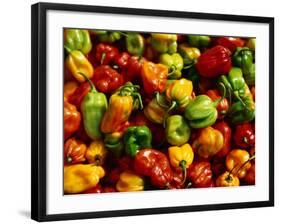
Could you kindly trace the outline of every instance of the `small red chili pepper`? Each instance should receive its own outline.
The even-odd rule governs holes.
[[[223,98],[219,103],[217,106],[218,115],[218,119],[220,119],[224,118],[229,108],[229,103],[227,99],[228,98]],[[219,94],[221,93],[216,89],[211,89],[206,92],[206,96],[207,95],[214,101],[221,99],[223,97]]]
[[[72,104],[76,106],[78,108],[80,108],[81,103],[83,99],[87,94],[90,90],[91,88],[88,82],[86,82],[82,83],[78,88],[77,87],[73,94],[69,96],[68,101]]]
[[[245,123],[243,124],[237,125],[235,129],[234,136],[234,141],[237,146],[244,148],[252,147],[255,146],[255,134],[253,129],[250,123]]]
[[[208,186],[212,185],[212,174],[211,165],[209,162],[205,161],[196,161],[198,162],[193,162],[188,169],[187,174],[188,172],[188,177],[191,181],[192,185],[192,187],[199,188],[210,187]]]
[[[111,61],[112,63],[118,54],[119,54],[119,50],[115,47],[107,44],[101,43],[96,46],[96,60],[100,62],[101,65],[108,65]]]
[[[220,37],[216,39],[214,40],[216,41],[214,41],[216,45],[220,45],[225,47],[231,51],[233,53],[235,51],[237,47],[243,47],[245,43],[245,41],[240,38],[232,37]]]

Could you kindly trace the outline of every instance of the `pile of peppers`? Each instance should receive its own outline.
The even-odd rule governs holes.
[[[230,187],[255,184],[255,38],[248,38],[158,33],[144,33],[116,31],[76,29],[64,29],[64,194],[84,194],[139,191],[165,189],[179,189],[217,187]]]

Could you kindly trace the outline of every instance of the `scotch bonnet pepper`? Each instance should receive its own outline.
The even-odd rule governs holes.
[[[85,156],[87,160],[90,164],[99,165],[103,165],[105,161],[107,155],[107,151],[105,148],[105,146],[102,140],[96,140],[92,142],[87,149]]]
[[[85,155],[87,148],[87,146],[80,141],[74,138],[71,138],[67,140],[64,145],[64,155],[65,163],[69,165],[72,164],[82,163],[86,160]]]
[[[96,46],[95,57],[98,62],[102,65],[107,65],[114,61],[117,56],[118,56],[119,52],[118,48],[115,47],[108,44],[101,43]]]
[[[200,51],[199,49],[194,47],[190,47],[186,44],[180,44],[179,47],[178,51],[181,56],[182,56],[184,65],[190,65],[195,63],[199,57],[200,55]]]
[[[210,162],[204,161],[198,161],[194,162],[190,165],[187,173],[188,175],[188,179],[190,180],[193,187],[198,188],[210,187],[210,186],[212,183],[212,178],[213,174],[212,173],[211,166]]]
[[[234,137],[234,141],[237,146],[244,148],[252,147],[255,146],[255,134],[251,124],[249,123],[242,123],[244,124],[240,124],[235,127]]]
[[[165,53],[163,54],[161,54],[159,58],[159,63],[163,64],[167,66],[168,66],[169,70],[169,74],[168,75],[169,79],[176,79],[180,78],[182,74],[181,71],[183,67],[183,60],[180,54],[176,53],[171,54]]]
[[[217,187],[228,187],[239,186],[240,184],[239,178],[236,176],[235,176],[229,172],[227,171],[226,171],[218,177],[217,178],[215,183]]]
[[[120,157],[122,154],[124,146],[123,141],[123,133],[118,131],[116,132],[105,134],[104,143],[106,148],[113,153],[116,157]]]
[[[177,50],[177,35],[175,34],[166,34],[155,33],[151,34],[151,45],[155,51],[156,51],[160,53],[166,53],[166,52],[171,54],[176,52]]]
[[[144,44],[144,39],[141,34],[135,33],[127,33],[126,36],[126,47],[128,52],[132,55],[141,56],[144,52],[145,42]]]
[[[144,178],[131,171],[125,171],[120,174],[120,177],[116,185],[116,187],[117,191],[121,192],[125,192],[140,191],[144,190]]]
[[[91,30],[91,34],[92,33],[97,36],[98,40],[99,38],[99,41],[103,42],[112,43],[118,41],[122,36],[120,32],[116,32],[116,31],[113,32],[109,31],[105,31],[101,30],[97,31]]]
[[[209,36],[197,35],[189,35],[188,37],[188,41],[190,46],[200,48],[204,48],[208,47],[211,41],[211,38]]]
[[[145,116],[151,121],[155,123],[161,124],[164,122],[164,118],[166,114],[167,108],[169,106],[166,106],[167,103],[164,95],[162,94],[158,94],[156,99],[156,97],[155,97],[145,106],[144,111]]]

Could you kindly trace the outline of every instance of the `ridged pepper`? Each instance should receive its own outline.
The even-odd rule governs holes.
[[[155,51],[159,52],[160,53],[166,53],[166,52],[171,54],[176,52],[177,50],[177,35],[175,34],[168,34],[152,33],[151,36],[151,45]]]
[[[120,177],[116,185],[116,187],[117,191],[121,192],[125,192],[140,191],[144,190],[144,179],[140,176],[136,174],[131,171],[125,171],[120,174]]]
[[[69,53],[65,60],[65,66],[71,73],[76,80],[80,82],[84,82],[85,81],[85,77],[82,75],[80,74],[83,73],[87,78],[91,78],[92,77],[94,73],[94,69],[92,65],[80,50],[75,50],[70,52]]]
[[[223,119],[226,115],[229,108],[229,103],[227,99],[222,97],[220,94],[219,90],[215,89],[211,89],[207,91],[206,94],[208,96],[214,101],[219,100],[221,100],[218,104],[216,108],[218,112],[218,119]]]
[[[105,147],[110,151],[117,157],[120,157],[123,151],[124,146],[123,141],[123,133],[121,132],[115,132],[111,133],[105,134],[104,143],[105,143]]]
[[[153,62],[149,62],[145,61],[142,66],[141,72],[141,76],[145,93],[149,95],[153,95],[157,92],[162,93],[165,89],[168,76],[168,67],[162,64],[154,64]]]
[[[227,171],[225,171],[225,172],[218,177],[217,176],[216,183],[215,181],[217,187],[228,187],[239,186],[240,184],[239,178],[236,176],[235,176]]]
[[[77,164],[75,165],[65,166],[64,169],[64,193],[71,194],[80,193],[85,191],[91,188],[96,186],[99,182],[100,178],[104,177],[105,174],[104,169],[100,166],[95,166],[91,164]]]
[[[178,50],[179,54],[182,56],[184,65],[190,65],[195,63],[199,57],[200,55],[200,50],[197,48],[188,46],[187,44],[180,44]]]
[[[193,187],[197,188],[201,188],[210,187],[210,186],[212,183],[212,178],[213,174],[212,173],[211,166],[210,162],[204,161],[197,161],[195,162],[194,162],[189,166],[187,174],[188,175],[188,179],[190,180]]]
[[[247,148],[255,146],[255,134],[251,124],[249,123],[242,123],[244,124],[236,125],[234,135],[234,141],[236,145],[243,148]]]
[[[176,146],[169,147],[168,150],[170,162],[173,167],[182,171],[183,175],[183,180],[182,182],[184,183],[186,179],[186,170],[192,163],[194,158],[194,154],[192,149],[190,145],[189,144],[185,144],[181,146],[180,147]]]
[[[111,32],[112,31],[95,30],[91,30],[90,32],[94,34],[98,37],[99,41],[102,42],[112,43],[120,39],[121,39],[122,36],[120,32],[115,31]]]
[[[213,156],[219,152],[222,149],[224,142],[223,134],[219,131],[211,127],[208,127],[201,130],[198,137],[195,139],[192,145],[192,148],[197,151],[197,154],[203,158],[207,159]]]
[[[92,142],[87,149],[85,156],[86,158],[89,163],[95,165],[100,166],[104,164],[107,154],[107,149],[106,151],[105,146],[102,140],[96,140]]]
[[[151,147],[152,135],[150,130],[147,126],[143,125],[141,126],[132,126],[128,128],[127,129],[125,133],[124,138],[126,154],[132,157],[133,157],[137,154],[139,150],[145,148],[149,148]]]
[[[114,61],[119,54],[119,49],[111,45],[102,43],[99,43],[96,47],[95,55],[95,59],[102,65],[107,65]]]
[[[190,46],[200,48],[204,48],[208,47],[211,41],[211,38],[209,36],[197,35],[189,35],[188,37],[188,41]]]
[[[219,37],[217,38],[216,38],[214,42],[215,42],[216,45],[220,45],[225,47],[231,51],[232,53],[239,47],[243,47],[245,43],[245,41],[240,38],[234,37]]]
[[[145,106],[144,111],[145,116],[151,121],[155,123],[162,124],[163,124],[167,109],[168,106],[166,106],[167,103],[164,95],[162,94],[158,94],[157,98],[155,97]]]
[[[191,132],[190,128],[184,118],[180,115],[173,115],[169,117],[168,117],[166,121],[165,131],[166,137],[167,140],[169,144],[177,146],[180,146],[187,142],[189,140],[191,133]]]
[[[137,33],[133,33],[131,32],[126,34],[126,47],[128,52],[132,55],[141,56],[144,52],[145,45],[144,40],[144,39],[141,34]]]
[[[159,58],[159,63],[166,65],[169,69],[168,79],[178,79],[180,78],[182,74],[181,71],[183,67],[183,59],[180,54],[176,53],[171,54],[166,53],[162,54],[161,54]]]
[[[64,156],[65,164],[69,164],[68,165],[72,164],[83,163],[86,159],[85,160],[85,155],[87,148],[87,146],[80,141],[74,138],[71,138],[67,140],[64,145]]]
[[[81,104],[81,111],[83,116],[83,120],[84,128],[87,134],[91,139],[96,140],[100,138],[101,138],[102,134],[100,128],[101,122],[106,110],[107,110],[108,106],[107,100],[106,96],[102,93],[98,92],[92,82],[88,79],[87,80],[91,86],[91,89],[83,99],[82,103]]]
[[[64,46],[67,50],[68,52],[72,51],[77,50],[81,51],[84,55],[86,55],[91,51],[92,47],[91,39],[89,34],[88,30],[80,29],[64,29]]]

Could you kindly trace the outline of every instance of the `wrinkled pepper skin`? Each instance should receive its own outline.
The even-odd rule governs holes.
[[[89,30],[77,29],[65,29],[64,32],[64,46],[69,52],[72,51],[77,50],[81,51],[84,55],[86,55],[91,51],[92,47],[92,45],[89,32],[87,31]]]
[[[119,40],[120,38],[121,40],[121,33],[119,32],[113,31],[115,32],[107,31],[100,30],[98,31],[92,31],[90,32],[94,34],[98,37],[99,41],[109,43],[113,43]]]
[[[73,94],[68,97],[68,101],[72,104],[76,106],[78,108],[80,108],[81,104],[81,103],[83,99],[91,89],[91,87],[89,83],[87,82],[82,83],[80,86],[79,85],[76,89]]]
[[[191,182],[193,187],[198,188],[202,188],[209,187],[212,183],[212,176],[213,176],[210,163],[206,161],[196,161],[198,162],[193,162],[187,170],[188,178]]]
[[[153,149],[143,149],[138,152],[135,157],[134,162],[134,168],[136,172],[138,174],[150,177],[152,185],[156,187],[163,188],[167,187],[172,180],[173,178],[173,174],[171,168],[169,164],[169,161],[165,154],[157,150]]]
[[[222,149],[224,142],[223,134],[219,131],[211,127],[208,127],[201,130],[199,135],[195,140],[192,145],[192,148],[197,151],[198,155],[202,157],[203,158],[207,159],[213,156],[219,152]]]
[[[155,97],[145,106],[144,111],[144,113],[147,118],[154,123],[161,124],[164,122],[164,118],[167,110],[167,108],[161,106],[157,101],[156,97]],[[158,100],[164,103],[165,105],[165,96],[162,94],[160,94]]]
[[[141,34],[135,33],[127,33],[126,40],[126,46],[127,50],[131,55],[140,56],[144,53],[145,44],[144,39]]]
[[[160,53],[168,53],[172,54],[176,52],[177,50],[177,35],[173,34],[166,34],[154,33],[152,34],[151,35],[151,45],[155,51],[159,52]]]
[[[193,128],[202,128],[210,126],[214,124],[217,118],[218,113],[216,107],[217,103],[212,101],[207,95],[198,95],[195,99],[190,101],[190,102],[185,109],[184,115],[187,120],[189,121],[189,125]]]
[[[119,54],[119,49],[113,46],[108,44],[101,43],[96,46],[95,57],[95,59],[102,65],[107,65],[114,61]]]
[[[229,109],[229,103],[227,99],[225,98],[222,99],[222,95],[221,97],[219,90],[215,89],[211,89],[207,91],[206,94],[208,96],[214,101],[219,100],[221,100],[218,104],[216,108],[218,112],[218,119],[222,119],[226,116],[227,112]]]
[[[208,36],[193,35],[189,35],[188,37],[188,41],[190,46],[200,48],[204,48],[208,47],[211,41],[211,38]]]
[[[123,133],[121,132],[114,132],[112,133],[106,134],[104,139],[105,147],[110,151],[117,157],[120,157],[123,151],[124,146],[123,141]]]
[[[180,146],[187,142],[189,139],[191,134],[191,130],[184,118],[180,115],[173,115],[169,117],[168,117],[166,121],[166,125],[165,130],[166,138],[169,144],[177,146]]]
[[[107,151],[105,148],[105,146],[102,140],[96,140],[91,143],[87,149],[85,156],[88,162],[91,164],[99,166],[103,165],[105,161],[107,155]]]
[[[180,54],[176,53],[171,54],[165,53],[163,54],[161,54],[159,58],[159,63],[166,65],[169,69],[169,79],[178,79],[180,78],[182,74],[181,71],[183,67],[183,59]]]
[[[254,147],[255,145],[255,134],[251,124],[249,123],[242,123],[244,124],[237,125],[235,128],[234,136],[234,140],[235,144],[239,147],[245,148]]]
[[[240,38],[234,37],[220,37],[215,40],[215,42],[218,46],[219,45],[223,46],[230,50],[232,53],[236,51],[235,50],[239,47],[243,47],[245,43],[245,41]]]
[[[83,163],[86,159],[85,160],[85,155],[87,148],[87,146],[80,141],[74,138],[71,138],[67,140],[64,145],[64,154],[65,164],[71,165],[72,164]]]
[[[239,186],[240,184],[239,178],[236,176],[235,176],[227,171],[226,171],[218,177],[217,178],[215,183],[217,187],[228,187]]]
[[[201,54],[199,49],[194,47],[190,47],[186,44],[180,44],[178,50],[179,54],[182,56],[184,65],[190,65],[196,62],[200,55]]]
[[[219,45],[218,45],[214,47],[210,49],[209,49],[200,55],[195,66],[200,76],[204,77],[209,78],[217,77],[223,74],[227,74],[230,70],[232,66],[231,58],[230,55],[230,51],[224,47]]]
[[[151,148],[152,134],[150,130],[147,126],[143,125],[144,126],[132,126],[128,128],[127,129],[125,133],[124,138],[126,154],[132,157],[133,157],[137,154],[139,150],[145,148]]]
[[[85,191],[96,186],[99,182],[100,178],[104,177],[105,174],[104,169],[100,166],[96,166],[89,164],[77,164],[75,165],[65,166],[64,169],[64,193],[68,194],[72,194],[84,192]]]
[[[128,192],[139,191],[143,191],[144,189],[144,179],[140,176],[136,174],[131,171],[125,171],[120,174],[120,178],[117,183],[116,186],[117,191],[122,192]]]

